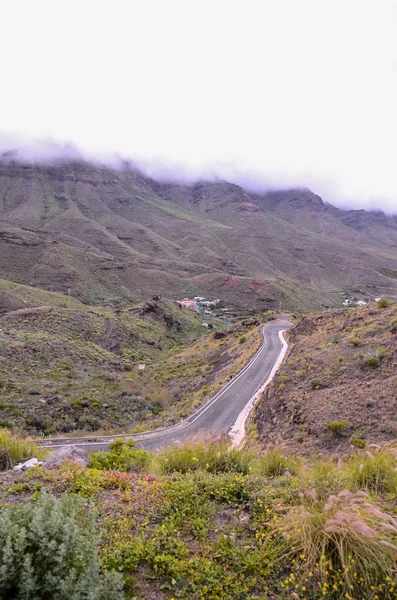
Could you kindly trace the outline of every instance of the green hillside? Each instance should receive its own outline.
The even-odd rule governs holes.
[[[20,164],[3,156],[0,162],[0,274],[6,279],[64,293],[70,289],[73,296],[89,304],[117,303],[125,307],[158,293],[171,298],[190,294],[222,297],[227,303],[261,311],[282,307],[303,312],[326,306],[339,306],[341,292],[356,293],[369,298],[397,293],[396,278],[389,275],[397,270],[397,222],[395,217],[361,211],[342,211],[327,205],[309,190],[291,190],[260,195],[249,193],[239,186],[222,181],[203,181],[190,185],[162,183],[149,178],[126,165],[120,170],[79,162],[47,166]]]
[[[242,319],[226,328],[217,336],[203,327],[203,317],[189,310],[180,308],[175,302],[155,297],[131,308],[122,310],[111,306],[101,307],[86,305],[70,296],[0,280],[0,426],[22,430],[34,435],[98,432],[115,433],[154,428],[172,424],[191,414],[245,365],[261,344],[259,320]]]
[[[156,396],[150,400],[122,393],[121,381],[135,376],[140,362],[149,365],[161,359],[174,347],[191,343],[203,334],[202,319],[195,313],[181,309],[172,301],[153,299],[126,311],[107,307],[101,308],[88,306],[68,296],[0,280],[0,386],[1,390],[0,419],[2,426],[24,429],[33,433],[67,432],[77,429],[89,431],[105,428],[132,427],[142,419],[142,412],[147,418],[163,409]]]

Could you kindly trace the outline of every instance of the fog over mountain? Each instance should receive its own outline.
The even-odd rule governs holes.
[[[146,173],[160,173],[162,177],[149,177],[137,168],[137,163],[105,156],[90,158],[70,145],[44,144],[5,151],[0,157],[0,275],[8,280],[70,293],[84,301],[138,302],[154,294],[163,294],[167,297],[182,297],[193,294],[220,297],[233,304],[262,310],[282,306],[304,311],[321,306],[340,306],[343,294],[371,298],[384,295],[397,296],[397,217],[363,210],[339,210],[308,189],[252,191],[257,182],[245,180],[246,189],[219,177],[219,172],[205,173],[213,179],[191,182],[199,173],[185,172],[179,167],[167,170],[162,163],[146,163]],[[230,173],[236,181],[242,172]]]
[[[211,181],[223,180],[238,184],[250,192],[262,193],[275,190],[284,190],[300,188],[309,189],[321,196],[325,202],[345,210],[363,208],[370,211],[382,211],[388,214],[397,214],[397,203],[385,197],[357,198],[345,196],[335,181],[311,174],[291,176],[274,173],[267,170],[254,169],[242,161],[238,163],[230,160],[194,165],[182,161],[178,162],[156,156],[148,158],[139,158],[126,154],[95,151],[80,148],[72,142],[62,142],[51,139],[35,139],[19,135],[0,132],[0,152],[3,156],[22,163],[47,165],[78,161],[85,161],[106,166],[118,170],[127,162],[148,176],[164,182],[173,182],[185,184],[193,184],[200,180]]]
[[[0,42],[3,57],[2,82],[4,91],[0,100],[0,131],[32,140],[51,139],[66,146],[63,152],[70,154],[69,144],[77,146],[85,156],[100,159],[118,156],[132,158],[147,172],[159,177],[192,179],[218,177],[238,182],[252,189],[308,187],[333,204],[349,207],[368,207],[393,212],[397,211],[397,180],[395,176],[395,142],[397,138],[396,7],[391,0],[376,3],[371,0],[310,0],[294,1],[253,0],[248,4],[223,0],[193,4],[182,0],[135,2],[118,0],[114,3],[40,0],[24,4],[22,20],[19,3],[6,3],[2,12],[4,27]],[[49,161],[57,150],[48,151],[40,142],[38,153]]]

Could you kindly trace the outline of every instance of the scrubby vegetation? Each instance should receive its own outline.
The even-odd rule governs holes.
[[[192,311],[182,310],[173,302],[156,297],[124,311],[114,307],[89,306],[63,295],[0,280],[0,346],[0,427],[23,430],[32,435],[81,434],[92,432],[115,433],[148,429],[175,422],[190,414],[242,368],[261,343],[258,319],[246,319],[218,332],[218,337],[202,328],[202,318]],[[146,366],[141,371],[138,367],[141,363]],[[8,310],[20,306],[25,308]]]
[[[255,421],[260,441],[265,445],[269,443],[277,444],[286,439],[290,449],[300,455],[322,452],[347,452],[350,446],[363,447],[369,442],[384,443],[397,436],[397,407],[395,400],[397,393],[396,365],[397,357],[397,327],[394,323],[397,312],[397,302],[391,298],[380,311],[375,301],[362,307],[326,311],[303,317],[299,323],[287,333],[289,344],[288,358],[281,366],[277,377],[264,393],[257,408]]]
[[[378,308],[381,309],[388,308],[390,304],[390,300],[388,298],[384,297],[383,297],[379,299],[377,303]]]
[[[28,584],[34,590],[29,598],[50,598],[59,589],[58,598],[113,598],[167,600],[180,598],[188,600],[310,599],[391,600],[397,598],[396,588],[397,524],[395,503],[397,455],[394,445],[353,451],[345,458],[302,459],[286,454],[282,448],[270,448],[262,454],[255,445],[242,450],[232,450],[225,439],[213,441],[200,438],[152,456],[120,441],[113,445],[107,456],[99,452],[91,455],[89,468],[83,468],[70,462],[53,471],[36,468],[17,476],[11,472],[2,474],[0,521],[1,552],[14,559],[1,573],[16,598],[20,597]],[[23,555],[28,562],[14,555],[17,540],[23,539]],[[76,567],[78,576],[72,580],[71,567]],[[51,580],[53,587],[49,595],[44,595]],[[42,584],[42,592],[36,592],[39,580]],[[22,539],[19,533],[23,527],[26,533]]]
[[[152,454],[144,450],[135,448],[135,443],[132,439],[125,442],[119,439],[109,443],[109,452],[101,452],[93,453],[90,458],[89,467],[104,470],[117,470],[129,472],[132,471],[141,471],[150,465]]]
[[[342,435],[346,429],[349,425],[349,422],[346,420],[337,420],[339,421],[334,421],[327,423],[326,428],[335,435]]]

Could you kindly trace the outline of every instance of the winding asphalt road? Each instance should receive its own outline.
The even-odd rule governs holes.
[[[136,442],[136,446],[142,448],[153,451],[172,444],[176,441],[182,442],[198,432],[204,432],[215,437],[230,430],[249,401],[268,379],[283,350],[283,345],[279,332],[286,330],[291,325],[285,321],[277,321],[264,326],[262,330],[264,340],[262,346],[242,371],[236,376],[202,407],[195,413],[178,425],[148,433],[131,436]],[[102,440],[93,436],[89,438],[62,438],[54,439],[45,445],[52,448],[73,444],[91,451],[106,450],[110,441],[108,437]],[[128,437],[126,436],[113,436],[117,437]]]

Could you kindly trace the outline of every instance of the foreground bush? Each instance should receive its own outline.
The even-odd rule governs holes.
[[[304,562],[303,570],[308,573],[318,572],[323,582],[323,595],[327,595],[329,586],[336,592],[335,598],[374,598],[372,591],[378,585],[393,587],[392,579],[396,564],[397,521],[369,502],[369,497],[363,492],[353,493],[345,489],[337,495],[331,495],[324,501],[318,501],[314,490],[306,494],[302,507],[292,509],[281,524],[292,552]]]
[[[92,453],[89,460],[89,467],[104,470],[116,470],[130,472],[138,472],[147,468],[152,459],[153,454],[142,449],[136,449],[134,440],[130,440],[125,442],[121,440],[116,440],[109,445],[109,451]]]
[[[131,473],[80,467],[69,461],[56,470],[30,469],[15,480],[7,474],[3,478],[1,502],[25,502],[29,493],[36,499],[39,488],[58,493],[65,491],[92,499],[89,510],[99,513],[96,525],[87,511],[86,502],[73,496],[58,501],[51,496],[39,497],[38,502],[4,509],[0,516],[0,600],[92,600],[118,600],[121,596],[119,578],[111,572],[116,571],[123,575],[125,593],[130,600],[148,598],[207,600],[241,600],[252,598],[351,600],[396,600],[397,523],[395,494],[390,493],[389,479],[380,478],[378,473],[394,473],[394,447],[390,445],[382,450],[370,449],[370,454],[355,450],[351,456],[297,461],[275,448],[256,458],[253,449],[233,452],[225,439],[217,442],[197,439],[190,444],[169,449],[151,458],[147,470],[173,469],[170,475],[153,476],[147,472]],[[369,488],[371,496],[352,479],[352,465],[356,458],[360,460],[358,472],[365,475],[362,484]],[[109,453],[119,457],[135,449],[119,443]],[[364,469],[367,457],[378,477],[374,479]],[[100,568],[98,564],[97,530],[101,531]],[[287,469],[296,477],[283,476]]]
[[[246,451],[231,448],[229,439],[226,437],[216,441],[197,438],[189,442],[182,446],[177,445],[166,449],[155,458],[154,468],[160,473],[165,474],[176,472],[185,473],[204,469],[212,473],[220,473],[229,472],[248,473],[252,456]]]
[[[3,470],[10,469],[20,461],[29,459],[33,457],[40,458],[44,457],[46,453],[45,449],[40,449],[34,442],[30,442],[19,438],[6,429],[0,429],[0,471]]]
[[[99,561],[99,541],[95,529],[95,523],[80,499],[64,496],[60,501],[48,494],[44,494],[36,501],[4,508],[0,511],[0,600],[51,600],[121,600],[123,596],[120,575],[113,572],[101,572]]]

